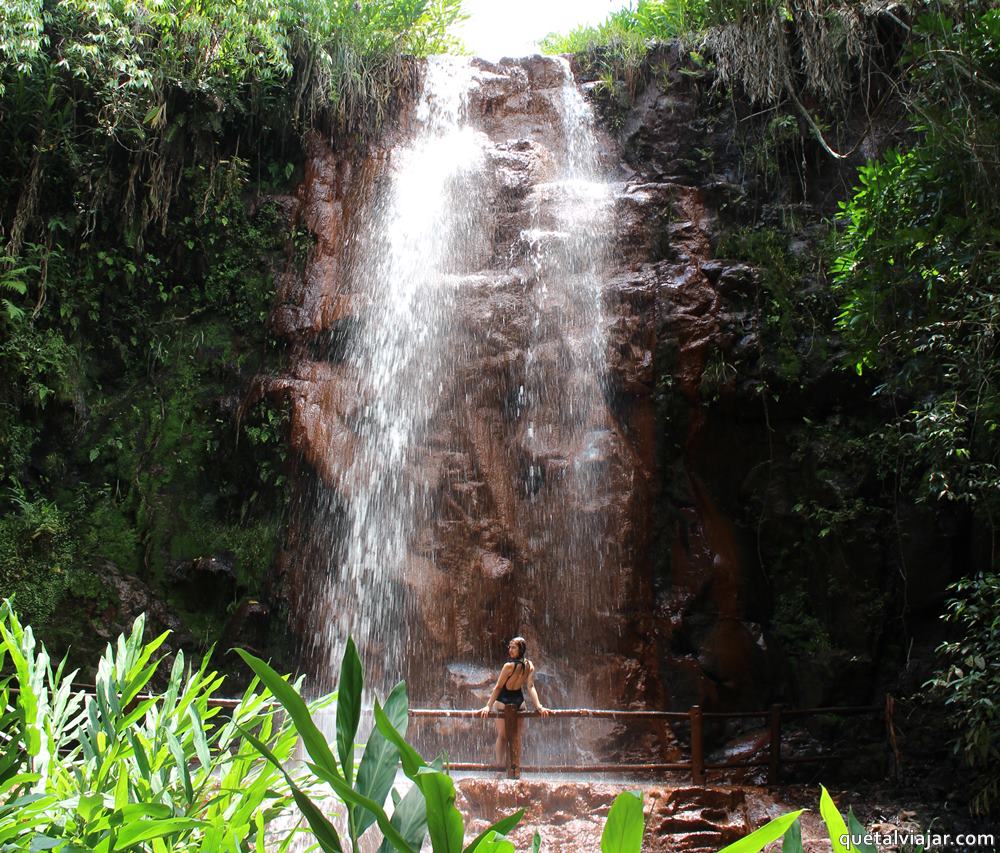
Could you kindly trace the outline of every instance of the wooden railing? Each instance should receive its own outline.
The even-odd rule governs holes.
[[[772,704],[768,710],[741,712],[706,712],[696,705],[685,712],[645,710],[577,709],[553,709],[544,717],[536,711],[518,711],[508,705],[503,713],[493,712],[491,718],[504,717],[507,739],[506,766],[474,762],[447,762],[448,769],[475,771],[506,771],[509,778],[519,778],[521,772],[600,772],[645,773],[689,771],[694,785],[704,785],[708,771],[721,771],[767,766],[767,785],[780,783],[782,765],[841,759],[848,756],[829,754],[810,756],[781,756],[782,724],[784,720],[822,715],[844,716],[884,714],[887,739],[898,767],[900,759],[894,723],[895,699],[887,694],[883,706],[839,706],[798,709],[785,709],[779,704]],[[568,718],[616,719],[620,721],[659,720],[677,723],[688,723],[690,728],[690,757],[687,761],[656,763],[597,763],[573,765],[522,765],[520,759],[522,721],[531,718]],[[768,720],[768,756],[766,760],[736,761],[710,764],[705,762],[704,741],[704,720],[709,719],[748,719],[763,718]],[[410,718],[479,718],[480,711],[452,709],[409,709]],[[242,700],[212,697],[207,700],[208,706],[234,710]],[[132,704],[155,697],[141,693],[132,700]],[[81,692],[93,693],[94,685],[80,685]],[[8,687],[9,692],[18,693],[18,688]]]
[[[767,766],[767,785],[779,784],[783,764],[810,762],[843,758],[837,755],[827,754],[819,756],[782,756],[781,749],[782,724],[784,720],[819,715],[845,716],[885,714],[887,736],[892,744],[896,743],[892,718],[893,702],[889,696],[884,706],[862,706],[785,709],[777,703],[766,710],[745,712],[704,712],[700,706],[693,706],[686,712],[637,710],[563,709],[550,711],[546,718],[535,711],[520,711],[508,706],[502,714],[507,738],[505,768],[494,764],[471,762],[448,762],[449,769],[476,771],[506,771],[509,778],[518,778],[521,772],[602,772],[645,773],[689,771],[694,785],[705,785],[707,772]],[[522,721],[533,717],[545,719],[570,717],[621,720],[657,720],[676,723],[688,723],[690,728],[690,757],[686,761],[661,763],[598,763],[565,765],[522,765],[520,753]],[[704,746],[704,722],[708,719],[747,719],[762,718],[768,721],[768,755],[766,759],[706,764]],[[409,709],[410,718],[474,718],[480,716],[480,711],[445,709]],[[496,718],[502,715],[494,711],[491,716]]]

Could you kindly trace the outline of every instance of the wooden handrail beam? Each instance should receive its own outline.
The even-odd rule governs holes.
[[[210,707],[215,707],[226,708],[231,710],[237,708],[243,700],[238,699],[209,697],[205,703]],[[130,701],[133,704],[155,698],[162,698],[151,694],[138,694]],[[89,689],[86,687],[74,688],[74,692],[79,693],[84,693],[88,696],[96,696],[95,689]],[[7,689],[9,693],[20,693],[20,689],[16,687],[10,686]],[[270,704],[278,704],[276,701]]]
[[[575,772],[645,772],[690,771],[690,765],[686,763],[656,763],[654,764],[601,764],[579,765],[521,765],[520,770],[530,772],[548,772],[552,773]],[[493,764],[474,762],[446,762],[445,767],[450,770],[505,772],[507,768]]]
[[[572,708],[567,709],[551,709],[548,716],[555,717],[575,717],[602,719],[656,719],[689,722],[691,712]],[[814,715],[854,715],[883,713],[883,706],[853,706],[795,709],[782,709],[782,718],[790,718]],[[471,718],[480,717],[478,710],[410,708],[408,712],[410,717]],[[761,711],[731,712],[701,712],[702,719],[738,719],[769,718],[772,712],[769,708]],[[537,711],[520,710],[517,715],[522,718],[542,717]],[[492,712],[490,717],[501,717],[500,712]]]
[[[882,713],[884,709],[883,706],[834,706],[832,707],[806,708],[804,709],[782,709],[782,715],[787,718],[816,715],[856,715]]]
[[[647,710],[618,710],[577,708],[579,709],[552,709],[548,716],[555,717],[581,717],[603,719],[663,719],[681,721],[687,721],[690,715],[686,712],[653,711]],[[408,712],[410,717],[473,718],[481,716],[480,711],[459,709],[431,709],[411,708]],[[519,711],[518,717],[525,718],[542,717],[537,711]],[[490,717],[501,717],[500,712],[491,712]]]

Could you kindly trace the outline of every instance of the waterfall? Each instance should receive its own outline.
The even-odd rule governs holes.
[[[357,408],[350,419],[356,438],[354,456],[340,468],[338,487],[345,508],[339,520],[330,496],[326,513],[330,580],[315,605],[313,640],[328,671],[336,672],[346,637],[353,635],[368,664],[386,670],[378,680],[382,688],[402,674],[401,663],[408,643],[403,577],[414,535],[429,510],[429,485],[413,467],[414,452],[435,412],[452,354],[449,347],[454,308],[454,272],[473,266],[483,251],[483,236],[475,226],[480,218],[483,140],[465,120],[466,97],[471,84],[471,69],[464,63],[435,58],[429,62],[423,92],[416,110],[417,133],[409,144],[394,152],[384,185],[354,231],[357,244],[349,254],[350,290],[367,300],[343,357],[354,377]]]
[[[605,348],[602,288],[613,230],[611,186],[603,170],[591,112],[564,60],[536,57],[492,63],[440,57],[428,61],[423,88],[402,141],[396,144],[368,203],[353,222],[344,254],[346,288],[358,302],[340,359],[351,384],[338,413],[352,434],[352,452],[330,461],[337,479],[321,498],[312,531],[322,564],[311,571],[324,580],[311,597],[311,658],[321,673],[335,674],[347,635],[355,637],[376,690],[383,691],[405,676],[416,700],[467,708],[485,701],[505,637],[526,634],[550,704],[595,702],[595,654],[622,654],[623,592],[630,570],[621,559],[620,448],[605,400]]]

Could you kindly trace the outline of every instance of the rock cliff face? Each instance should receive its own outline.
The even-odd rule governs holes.
[[[736,307],[740,298],[754,295],[758,274],[744,263],[712,257],[720,228],[720,211],[739,196],[739,153],[732,139],[733,117],[728,107],[709,103],[701,89],[706,83],[690,76],[678,51],[670,50],[655,63],[661,77],[649,81],[625,115],[613,116],[620,155],[629,176],[627,186],[633,199],[623,234],[632,251],[629,265],[612,283],[622,317],[621,334],[628,347],[643,346],[649,367],[643,381],[623,389],[618,405],[634,410],[649,407],[654,448],[651,455],[650,543],[656,604],[652,627],[664,691],[670,707],[684,709],[693,704],[716,708],[760,707],[770,688],[762,629],[752,618],[757,569],[748,542],[735,523],[725,499],[731,493],[734,475],[719,467],[729,454],[751,453],[749,447],[719,447],[716,434],[720,412],[711,410],[704,394],[707,370],[716,370],[719,354],[757,346],[754,317]]]
[[[841,369],[844,361],[833,320],[838,308],[827,273],[831,259],[820,247],[831,235],[829,222],[857,180],[857,168],[892,140],[891,124],[867,123],[860,114],[845,121],[855,154],[839,162],[825,155],[803,126],[791,141],[776,140],[754,108],[712,88],[711,73],[690,63],[677,47],[662,47],[646,64],[654,70],[626,109],[604,97],[598,102],[632,183],[661,199],[627,226],[640,264],[619,277],[632,282],[634,335],[646,334],[653,353],[654,458],[651,549],[656,599],[654,625],[661,677],[670,702],[680,709],[696,701],[716,708],[748,708],[779,700],[798,707],[881,699],[881,691],[904,689],[897,673],[911,635],[929,637],[914,655],[921,658],[938,637],[937,616],[947,579],[955,576],[955,518],[891,498],[893,525],[878,524],[876,510],[844,511],[848,507],[875,507],[887,489],[875,473],[843,452],[850,435],[869,435],[880,424],[869,381]],[[731,250],[749,262],[726,259]]]
[[[490,241],[477,268],[458,270],[456,309],[459,320],[454,368],[415,462],[430,491],[432,508],[404,577],[412,605],[410,637],[423,638],[406,674],[416,702],[481,703],[504,639],[521,632],[540,661],[542,690],[554,705],[584,694],[599,707],[751,702],[760,689],[760,631],[747,620],[746,573],[737,537],[705,482],[702,467],[704,423],[699,387],[709,356],[726,333],[725,292],[754,286],[749,268],[711,259],[710,239],[724,180],[705,187],[685,172],[681,124],[665,120],[662,103],[647,104],[623,133],[629,158],[608,134],[600,136],[600,158],[611,181],[610,250],[601,265],[601,322],[607,368],[598,409],[584,430],[560,428],[575,379],[564,367],[589,330],[573,323],[574,312],[539,309],[551,294],[529,242],[554,216],[552,168],[563,147],[565,65],[556,60],[538,58],[490,64],[478,61],[468,107],[471,122],[486,136]],[[346,248],[358,210],[371,200],[395,144],[406,138],[410,121],[404,119],[396,136],[359,163],[343,162],[317,137],[310,149],[306,178],[289,207],[317,238],[303,269],[289,270],[272,321],[295,354],[288,375],[263,382],[262,390],[291,400],[293,445],[317,476],[300,490],[307,506],[313,487],[343,505],[352,497],[341,475],[356,449],[354,428],[365,385],[339,357],[366,304],[366,294],[352,291]],[[330,521],[302,507],[293,520],[281,583],[300,640],[318,629],[313,608],[328,556],[312,528]],[[601,556],[597,568],[556,564],[580,514],[597,518],[588,547]],[[528,423],[516,410],[530,359],[547,392]],[[567,486],[566,468],[589,464],[599,486],[585,496]],[[654,551],[669,551],[670,578],[656,580]],[[669,399],[669,446],[664,446],[664,398]],[[644,137],[656,134],[656,149],[646,157]],[[678,493],[663,501],[664,481]],[[651,113],[659,115],[660,127],[647,126]]]
[[[583,424],[568,423],[566,412],[588,380],[567,367],[592,333],[571,295],[546,285],[547,266],[558,262],[565,233],[557,228],[560,185],[554,183],[554,161],[563,155],[565,64],[541,58],[493,65],[477,61],[468,106],[470,121],[485,137],[487,237],[478,262],[452,272],[457,325],[451,331],[454,360],[412,465],[431,493],[429,517],[415,533],[410,563],[404,575],[410,606],[410,637],[423,638],[407,679],[418,700],[480,703],[490,674],[482,665],[496,659],[507,637],[522,632],[540,661],[551,702],[570,697],[570,677],[585,679],[585,692],[600,704],[655,701],[658,688],[649,642],[648,498],[653,452],[649,395],[652,361],[651,338],[619,309],[634,302],[623,280],[621,295],[609,282],[645,250],[635,239],[627,253],[617,252],[600,296],[605,305],[613,390],[589,389],[598,402]],[[355,332],[367,295],[353,291],[344,250],[353,212],[372,200],[387,154],[378,152],[360,167],[347,168],[317,139],[296,207],[317,241],[303,272],[291,271],[272,321],[297,354],[288,375],[263,382],[266,393],[286,395],[292,402],[292,443],[317,474],[317,488],[349,503],[352,488],[342,475],[356,451],[353,429],[367,384],[340,359],[343,338]],[[307,604],[317,594],[321,541],[310,528],[330,521],[305,511],[294,524],[284,582],[299,633],[315,632],[318,616]],[[658,198],[621,182],[615,185],[614,210],[640,217]],[[592,541],[567,549],[580,515],[594,517]],[[566,471],[585,465],[599,488],[581,492]],[[519,411],[519,398],[532,383],[543,389],[528,418]],[[619,176],[613,145],[604,139],[603,167]],[[601,614],[587,612],[588,595],[614,605]],[[613,401],[624,393],[639,402],[623,408]],[[447,684],[429,672],[448,671]],[[589,636],[585,648],[575,642],[582,633]],[[571,665],[583,653],[587,666]],[[332,347],[316,343],[330,334]],[[577,565],[555,564],[567,557]]]
[[[583,424],[568,428],[564,414],[583,380],[566,369],[590,332],[567,298],[547,285],[545,263],[560,252],[537,242],[561,234],[554,171],[565,150],[565,63],[544,57],[473,64],[467,120],[486,141],[482,208],[473,227],[487,237],[462,267],[448,271],[454,310],[449,368],[423,435],[402,476],[427,491],[426,511],[413,534],[399,595],[406,598],[409,645],[405,674],[415,703],[477,707],[487,692],[506,637],[523,633],[539,662],[543,698],[555,705],[586,699],[598,707],[747,708],[769,701],[782,675],[761,626],[770,608],[750,493],[763,492],[780,507],[794,498],[795,482],[753,480],[783,451],[753,388],[760,349],[759,272],[745,263],[712,257],[720,234],[748,205],[731,104],[706,100],[706,82],[682,69],[683,60],[674,49],[650,64],[659,71],[624,113],[605,112],[598,153],[610,186],[607,249],[599,267],[600,334],[605,365],[598,402]],[[303,459],[297,503],[275,589],[284,598],[306,666],[320,672],[329,662],[311,641],[327,618],[313,605],[339,573],[336,538],[355,498],[350,470],[371,388],[344,357],[372,305],[370,294],[357,290],[350,247],[392,161],[392,151],[413,136],[413,107],[390,137],[361,159],[343,160],[319,137],[312,141],[305,181],[286,206],[317,239],[302,268],[289,269],[272,322],[294,352],[287,375],[262,381],[259,390],[291,401],[293,445]],[[518,399],[531,380],[546,388],[528,419]],[[786,699],[803,704],[829,698],[803,681]],[[567,548],[581,519],[588,519],[586,548]],[[596,486],[585,493],[569,484],[582,467]],[[813,182],[817,193],[828,192],[837,175]],[[378,660],[386,650],[370,642],[365,660]],[[856,655],[843,675],[860,677]]]

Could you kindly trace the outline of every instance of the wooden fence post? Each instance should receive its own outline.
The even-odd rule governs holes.
[[[690,708],[691,752],[691,768],[693,785],[704,785],[705,781],[704,753],[703,744],[703,720],[701,706],[695,705]]]
[[[504,707],[505,733],[507,744],[507,778],[520,778],[520,737],[518,708],[509,703]]]
[[[886,731],[888,742],[892,752],[892,777],[898,780],[900,771],[901,760],[901,756],[894,724],[894,716],[895,706],[894,697],[890,694],[886,694],[884,715]]]
[[[770,735],[768,772],[767,781],[768,785],[775,785],[779,784],[781,769],[780,763],[781,759],[781,704],[772,704],[770,710]]]

